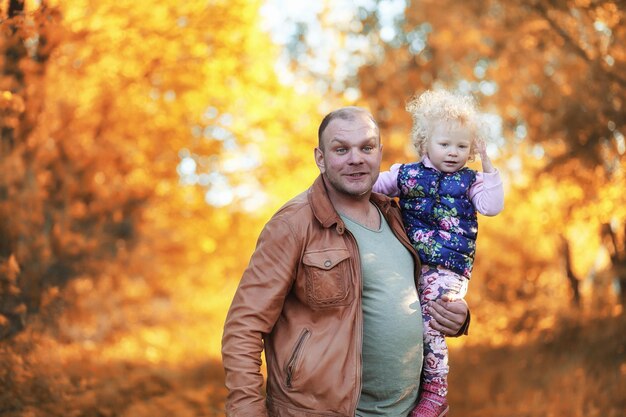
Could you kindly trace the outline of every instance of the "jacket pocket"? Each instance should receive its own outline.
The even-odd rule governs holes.
[[[330,249],[316,251],[306,252],[303,257],[303,262],[306,278],[306,291],[307,299],[310,305],[319,307],[343,305],[350,303],[349,295],[351,291],[350,284],[349,260],[350,254],[347,249]]]
[[[285,368],[285,384],[287,388],[293,388],[293,382],[296,378],[298,369],[303,355],[304,346],[310,335],[310,329],[304,329],[298,338],[293,348],[290,356]]]

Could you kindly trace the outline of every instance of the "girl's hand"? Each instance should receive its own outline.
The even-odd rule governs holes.
[[[486,150],[486,145],[485,141],[481,139],[477,139],[476,142],[475,146],[478,153],[481,157],[481,160],[485,154],[485,156],[487,155]]]
[[[483,172],[487,173],[491,173],[495,171],[495,170],[487,153],[486,144],[483,140],[476,140],[476,147],[477,151],[480,156],[483,170]]]

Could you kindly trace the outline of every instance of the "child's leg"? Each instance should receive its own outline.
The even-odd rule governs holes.
[[[448,364],[448,351],[445,336],[440,332],[432,328],[430,322],[432,318],[427,310],[428,302],[437,300],[445,294],[460,298],[464,297],[467,287],[467,279],[449,270],[425,265],[422,269],[422,273],[419,280],[419,292],[424,324],[424,356],[422,389],[442,397],[446,397],[448,388],[447,379],[449,369]]]
[[[436,268],[425,265],[422,268],[422,273],[419,280],[419,293],[422,312],[422,316],[424,323],[424,355],[422,389],[433,393],[443,397],[447,396],[447,376],[448,370],[447,351],[447,347],[444,335],[431,327],[431,317],[427,309],[428,301],[433,301],[441,297],[445,292],[445,288],[441,288],[441,283],[439,277],[439,272]]]

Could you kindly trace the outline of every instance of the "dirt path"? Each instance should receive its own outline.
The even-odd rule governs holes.
[[[469,347],[451,350],[450,417],[626,417],[626,333],[626,318],[613,318],[594,322],[562,324],[560,330],[547,333],[542,338],[521,346],[487,347]],[[222,365],[215,360],[186,365],[104,360],[98,356],[98,350],[74,352],[70,355],[62,353],[68,347],[49,339],[40,339],[27,333],[11,341],[0,343],[0,416],[7,417],[205,417],[223,416],[225,393]]]
[[[68,363],[62,368],[49,364],[44,368],[27,370],[25,374],[13,375],[13,381],[8,381],[6,371],[2,380],[4,388],[0,397],[0,415],[7,417],[69,417],[73,416],[168,417],[204,417],[223,416],[223,404],[226,393],[223,384],[223,375],[220,363],[210,362],[188,368],[172,367],[144,364],[117,363],[103,365],[88,360],[82,363]]]

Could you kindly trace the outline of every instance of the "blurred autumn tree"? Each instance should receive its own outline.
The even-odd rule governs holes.
[[[214,314],[210,329],[212,345],[218,345],[222,316],[258,231],[270,213],[315,176],[314,164],[301,164],[311,159],[319,113],[319,98],[312,94],[305,96],[280,83],[273,66],[274,47],[258,25],[259,1],[174,2],[98,1],[43,2],[37,7],[10,1],[2,21],[2,143],[0,187],[0,336],[7,336],[22,327],[28,314],[58,298],[93,310],[102,309],[108,325],[78,332],[81,338],[103,338],[126,324],[128,317],[109,314],[120,309],[118,297],[97,298],[104,292],[122,293],[130,283],[141,290],[142,297],[159,296],[171,307]],[[153,311],[148,308],[137,320],[148,320]],[[77,284],[64,287],[74,277]],[[94,284],[98,278],[108,284]]]
[[[43,6],[34,12],[26,15],[23,2],[11,1],[1,27],[0,52],[3,72],[0,81],[2,100],[1,139],[0,217],[0,336],[4,337],[20,329],[24,324],[27,312],[38,310],[49,288],[63,284],[79,270],[94,262],[84,262],[87,255],[98,254],[100,259],[110,258],[116,238],[127,239],[132,238],[132,229],[123,226],[120,215],[115,221],[112,210],[103,207],[95,208],[101,200],[88,183],[92,180],[88,168],[92,155],[82,155],[74,150],[81,145],[69,143],[77,140],[57,131],[58,124],[50,126],[42,122],[46,116],[45,109],[46,78],[51,54],[62,36],[57,11]],[[120,210],[132,206],[128,198],[119,202]],[[94,210],[86,209],[91,203]]]

